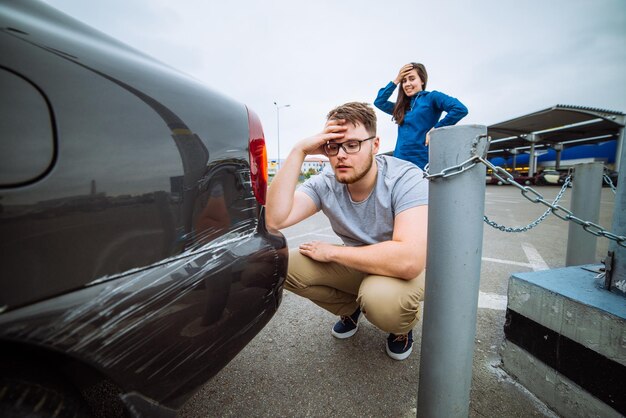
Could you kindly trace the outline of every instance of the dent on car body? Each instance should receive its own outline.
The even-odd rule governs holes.
[[[205,374],[216,361],[205,356],[209,353],[232,358],[236,352],[220,352],[220,347],[228,347],[249,332],[255,332],[267,322],[275,310],[279,283],[268,282],[267,278],[274,276],[280,260],[274,247],[255,237],[255,231],[249,223],[242,223],[223,235],[189,254],[168,260],[160,269],[137,269],[116,280],[94,285],[85,289],[0,316],[0,335],[4,338],[30,343],[69,353],[88,360],[96,367],[105,369],[124,380],[124,387],[136,389],[157,399],[176,397],[167,379],[191,380],[196,373]],[[242,259],[240,254],[249,254],[251,249],[242,247],[256,246],[254,259]],[[232,333],[218,332],[226,322],[232,322]],[[255,312],[255,316],[246,316],[248,312]],[[204,365],[206,370],[198,369],[198,365]]]

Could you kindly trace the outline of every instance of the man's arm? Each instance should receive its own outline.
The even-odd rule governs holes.
[[[310,154],[323,154],[322,145],[329,141],[343,138],[346,128],[343,124],[344,120],[330,120],[326,124],[322,132],[314,136],[299,141],[294,147],[273,180],[267,194],[265,215],[267,226],[274,229],[281,229],[291,226],[319,211],[311,198],[303,192],[295,192],[304,158]]]
[[[377,274],[409,280],[415,278],[425,269],[426,259],[428,205],[422,205],[404,211],[395,216],[392,240],[364,246],[356,247],[338,246],[326,243],[318,242],[305,243],[300,246],[300,253],[318,261],[329,262],[333,261],[370,274]]]

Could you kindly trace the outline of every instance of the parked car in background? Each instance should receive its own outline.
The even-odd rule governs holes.
[[[513,180],[518,183],[524,185],[528,185],[535,184],[535,176],[529,176],[521,174],[518,172],[514,171],[510,173],[513,177]],[[503,181],[490,172],[486,176],[486,185],[497,185],[510,184]]]
[[[536,176],[535,184],[539,185],[561,185],[564,183],[564,179],[563,175],[567,176],[567,171],[551,170],[544,170]]]
[[[523,173],[517,172],[513,172],[514,181],[518,183],[519,184],[527,186],[535,185],[536,184],[537,176],[536,174],[531,176],[530,176],[528,172]]]
[[[99,409],[148,417],[169,416],[237,354],[270,320],[280,305],[288,255],[286,241],[279,232],[266,230],[263,213],[267,178],[265,141],[260,121],[251,109],[36,0],[0,1],[0,297],[0,416],[88,416]]]
[[[490,174],[487,174],[486,177],[486,184],[488,185],[492,184],[493,185],[501,185],[505,183],[494,175]]]

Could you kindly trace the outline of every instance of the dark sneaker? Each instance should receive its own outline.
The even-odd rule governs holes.
[[[392,358],[396,360],[404,360],[411,354],[412,350],[413,341],[412,334],[412,330],[407,334],[399,334],[401,335],[389,334],[387,339],[387,343],[386,350],[388,355]]]
[[[360,308],[357,308],[353,314],[349,316],[341,316],[339,321],[335,324],[331,332],[333,336],[337,338],[342,339],[348,338],[352,336],[357,332],[358,328],[358,320],[361,313]]]

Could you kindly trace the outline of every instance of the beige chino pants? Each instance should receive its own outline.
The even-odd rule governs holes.
[[[419,302],[423,300],[425,272],[411,281],[387,276],[370,275],[336,263],[324,263],[307,258],[296,249],[290,251],[288,272],[285,287],[289,291],[306,298],[335,315],[351,315],[359,306],[369,322],[385,332],[396,334],[406,334],[413,328],[419,319]]]

